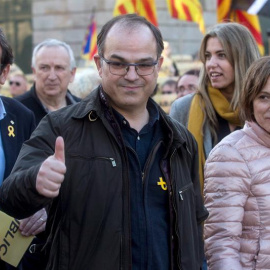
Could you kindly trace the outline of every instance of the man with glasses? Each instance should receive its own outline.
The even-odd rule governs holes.
[[[198,87],[200,70],[198,69],[192,69],[187,71],[181,76],[180,76],[177,82],[177,87],[176,91],[177,95],[177,98],[180,98],[186,95],[197,92]]]
[[[51,203],[47,226],[49,235],[47,247],[49,255],[47,269],[79,269],[104,270],[153,269],[166,270],[170,269],[199,270],[202,263],[203,251],[202,224],[208,214],[202,202],[198,177],[197,149],[195,141],[186,129],[166,115],[150,97],[156,88],[158,73],[162,63],[163,40],[159,30],[141,16],[130,14],[113,18],[103,26],[97,40],[98,50],[95,60],[102,84],[80,103],[49,114],[43,119],[31,138],[22,149],[12,175],[0,190],[0,197],[7,191],[14,196],[14,201],[4,197],[0,203],[1,207],[18,217],[23,217],[46,205]],[[23,194],[27,192],[32,200],[26,200]]]

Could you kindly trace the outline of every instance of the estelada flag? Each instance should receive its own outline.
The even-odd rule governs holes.
[[[167,4],[169,12],[171,16],[172,17],[181,20],[189,21],[197,23],[199,26],[200,31],[203,33],[205,32],[205,27],[203,15],[203,10],[201,4],[199,0],[167,0]]]
[[[92,60],[94,56],[97,52],[97,27],[94,15],[91,16],[91,21],[88,27],[87,32],[85,36],[84,44],[82,49],[82,53],[81,57],[86,60]]]
[[[157,19],[156,8],[155,1],[153,0],[117,0],[115,6],[113,13],[114,16],[116,16],[124,14],[135,13],[146,18],[149,21],[156,26],[158,26]]]

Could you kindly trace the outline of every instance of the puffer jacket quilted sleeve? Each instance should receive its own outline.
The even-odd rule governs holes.
[[[209,270],[233,270],[270,269],[270,154],[270,135],[264,131],[254,123],[246,123],[244,129],[232,133],[221,141],[212,151],[209,156],[205,166],[205,184],[204,188],[205,204],[209,212],[209,216],[205,223],[204,233],[205,235],[205,249]]]

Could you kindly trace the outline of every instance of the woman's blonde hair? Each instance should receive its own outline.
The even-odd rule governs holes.
[[[241,94],[242,84],[242,80],[247,70],[253,61],[259,58],[260,56],[256,42],[249,30],[243,25],[236,23],[229,22],[227,23],[221,23],[212,27],[204,37],[201,44],[199,55],[203,65],[200,73],[199,88],[199,92],[205,104],[203,107],[205,118],[204,122],[209,121],[211,133],[215,141],[216,139],[216,132],[218,123],[215,110],[210,100],[208,93],[208,86],[210,83],[206,70],[205,63],[206,65],[206,59],[205,54],[207,42],[209,38],[217,38],[223,47],[227,58],[234,70],[235,79],[234,84],[234,91],[232,99],[230,103],[232,110],[237,110]]]

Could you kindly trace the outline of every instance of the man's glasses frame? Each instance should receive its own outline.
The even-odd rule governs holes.
[[[158,64],[158,59],[155,61],[151,63],[127,63],[115,61],[111,61],[101,56],[100,57],[101,59],[109,65],[109,69],[110,73],[114,75],[123,76],[127,74],[130,66],[134,66],[136,71],[139,76],[146,76],[151,75],[154,71],[155,66]]]

